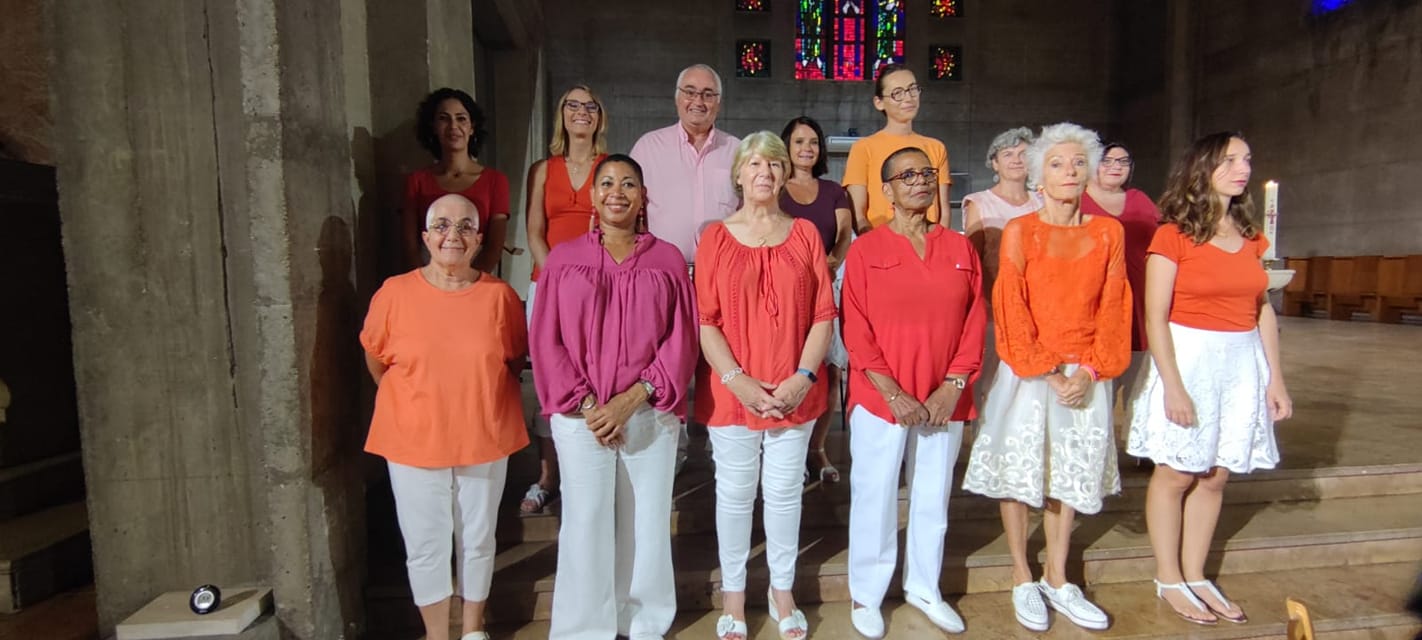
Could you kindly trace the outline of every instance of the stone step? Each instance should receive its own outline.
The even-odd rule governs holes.
[[[0,521],[36,512],[50,507],[84,500],[85,494],[84,477],[80,452],[75,452],[0,470]]]
[[[1422,501],[1412,496],[1386,496],[1231,505],[1223,509],[1208,569],[1226,575],[1253,573],[1288,567],[1297,569],[1422,560]],[[1150,580],[1155,569],[1142,513],[1119,512],[1079,518],[1073,537],[1073,552],[1068,564],[1074,580],[1099,585]],[[990,518],[950,523],[942,589],[949,594],[999,592],[1012,588],[1011,563],[999,522]],[[556,564],[556,542],[528,542],[501,548],[496,561],[495,588],[491,610],[504,620],[543,619],[548,613]],[[848,600],[847,568],[847,529],[802,529],[796,596],[805,603]],[[679,602],[687,610],[719,607],[719,573],[715,534],[677,535],[672,542]],[[768,578],[763,557],[763,541],[757,532],[753,540],[748,587],[751,592],[763,590]],[[391,578],[391,573],[367,594],[372,598],[409,598],[403,576]],[[1041,528],[1034,523],[1028,547],[1040,562],[1045,557]]]
[[[10,613],[64,590],[89,583],[93,579],[92,560],[86,508],[84,502],[74,502],[16,518],[0,523],[0,613]]]
[[[1233,477],[1225,496],[1227,504],[1246,504],[1412,494],[1422,494],[1422,464],[1392,464],[1355,467],[1328,467],[1313,469],[1278,469]],[[693,462],[675,483],[672,529],[675,536],[714,533],[714,478],[709,467]],[[841,472],[842,482],[832,484],[815,481],[806,486],[801,524],[806,528],[831,528],[848,526],[850,463],[837,465]],[[519,516],[516,506],[526,485],[516,485],[519,494],[508,496],[499,520],[498,539],[504,544],[556,541],[559,530],[561,501],[554,501],[541,515]],[[1149,473],[1129,461],[1122,463],[1122,494],[1105,501],[1104,512],[1142,512]],[[957,488],[950,501],[950,523],[974,519],[998,519],[998,509],[996,501]],[[907,491],[901,487],[898,506],[900,526],[906,523],[908,510]],[[961,464],[953,486],[962,487]]]
[[[1149,580],[1102,585],[1088,589],[1088,595],[1113,617],[1111,629],[1088,633],[1053,613],[1050,631],[1041,634],[1024,629],[1015,620],[1007,593],[987,593],[948,598],[963,617],[968,629],[963,637],[1020,639],[1037,638],[1057,639],[1104,638],[1127,640],[1154,638],[1188,638],[1206,640],[1227,640],[1247,638],[1284,638],[1288,624],[1283,601],[1290,596],[1308,605],[1318,638],[1410,640],[1422,631],[1418,620],[1403,611],[1403,600],[1417,577],[1418,567],[1413,563],[1390,563],[1355,567],[1340,567],[1223,575],[1218,582],[1222,589],[1247,612],[1251,621],[1240,626],[1223,622],[1213,627],[1202,627],[1179,620],[1168,606],[1156,599]],[[815,640],[860,640],[849,621],[848,602],[804,605]],[[950,638],[932,626],[920,612],[896,599],[887,601],[882,609],[887,625],[887,638]],[[681,611],[667,636],[668,640],[713,638],[718,611]],[[490,625],[491,635],[512,640],[535,640],[549,637],[547,621]],[[764,598],[752,595],[747,618],[751,640],[775,640],[778,636],[764,609]]]

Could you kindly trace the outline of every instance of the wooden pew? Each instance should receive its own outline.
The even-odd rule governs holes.
[[[1304,310],[1305,314],[1311,315],[1316,311],[1327,311],[1329,286],[1331,282],[1331,274],[1333,258],[1329,256],[1314,256],[1309,259],[1308,276],[1306,284],[1307,304]]]
[[[1286,263],[1286,268],[1296,271],[1293,277],[1283,290],[1282,299],[1282,314],[1288,316],[1308,316],[1309,308],[1308,280],[1309,276],[1309,258],[1287,258]]]
[[[1378,271],[1378,317],[1381,322],[1400,323],[1402,313],[1422,314],[1422,255],[1382,257]]]
[[[1375,321],[1380,317],[1379,310],[1378,279],[1381,256],[1357,256],[1355,257],[1336,257],[1332,258],[1326,300],[1327,317],[1334,320],[1351,320],[1355,311],[1362,311]]]

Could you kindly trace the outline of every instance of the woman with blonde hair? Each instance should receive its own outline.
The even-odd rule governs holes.
[[[592,201],[593,169],[605,158],[607,117],[601,101],[587,85],[572,86],[558,101],[552,139],[549,145],[549,157],[536,163],[529,169],[526,228],[533,268],[525,302],[526,312],[531,322],[538,278],[553,247],[588,233],[594,225],[596,214]],[[521,514],[541,512],[558,486],[558,465],[556,451],[548,421],[539,415],[533,419],[532,425],[540,455],[540,473],[538,481],[530,486],[520,504]]]

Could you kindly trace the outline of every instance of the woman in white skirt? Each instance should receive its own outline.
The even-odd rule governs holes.
[[[1161,201],[1164,223],[1150,244],[1146,275],[1146,325],[1153,365],[1136,400],[1127,452],[1156,462],[1147,495],[1147,526],[1157,565],[1156,591],[1185,621],[1214,625],[1220,618],[1240,624],[1248,620],[1239,606],[1227,600],[1203,572],[1221,507],[1223,489],[1230,474],[1275,467],[1279,459],[1272,423],[1290,417],[1292,409],[1281,371],[1276,317],[1266,295],[1267,278],[1260,261],[1268,244],[1255,220],[1247,185],[1251,173],[1249,147],[1238,134],[1217,133],[1196,141],[1173,171]]]
[[[1113,219],[1082,214],[1079,206],[1083,191],[1102,154],[1097,134],[1071,123],[1047,126],[1027,150],[1029,178],[1043,196],[1044,207],[1036,213],[1013,219],[1005,225],[999,250],[1000,261],[993,299],[997,351],[1001,361],[989,391],[964,482],[964,489],[1001,500],[1000,511],[1013,563],[1013,602],[1017,620],[1032,631],[1048,629],[1047,605],[1086,629],[1108,628],[1108,616],[1087,599],[1079,587],[1066,581],[1066,561],[1075,512],[1094,514],[1101,509],[1103,498],[1120,490],[1111,420],[1112,407],[1109,379],[1122,374],[1129,361],[1131,299],[1124,262],[1122,226]],[[1048,558],[1040,582],[1033,582],[1026,550],[1029,507],[1042,508]]]

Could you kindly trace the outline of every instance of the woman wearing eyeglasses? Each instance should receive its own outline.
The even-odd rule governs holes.
[[[1160,224],[1161,214],[1155,203],[1142,191],[1129,187],[1133,171],[1133,159],[1128,149],[1118,142],[1106,145],[1101,162],[1082,199],[1082,211],[1089,215],[1113,216],[1122,224],[1124,231],[1124,253],[1128,279],[1131,285],[1133,305],[1131,337],[1132,359],[1125,373],[1116,380],[1116,388],[1121,391],[1126,415],[1132,415],[1135,392],[1150,359],[1145,322],[1145,274],[1148,248]]]
[[[935,203],[928,209],[927,220],[947,226],[950,181],[948,154],[941,141],[913,132],[913,121],[919,110],[922,89],[912,71],[902,64],[889,64],[882,68],[875,84],[874,108],[885,114],[885,125],[881,130],[854,143],[848,157],[842,183],[850,195],[854,210],[856,232],[861,234],[886,222],[893,217],[893,210],[883,192],[879,172],[886,159],[900,148],[915,147],[925,151],[937,173],[937,189]]]
[[[1109,618],[1066,578],[1066,563],[1075,513],[1097,514],[1106,496],[1120,491],[1108,380],[1122,374],[1129,360],[1131,296],[1125,270],[1121,224],[1106,217],[1085,214],[1080,207],[1081,196],[1102,155],[1096,133],[1068,122],[1046,127],[1027,150],[1028,179],[1044,197],[1041,211],[1009,221],[1000,240],[998,277],[993,294],[997,350],[1001,361],[988,393],[964,481],[964,489],[999,500],[1000,512],[1013,564],[1012,600],[1018,622],[1034,631],[1048,630],[1048,606],[1083,628],[1099,630],[1109,627]],[[1027,555],[1028,507],[1042,509],[1047,557],[1041,581],[1033,581]]]
[[[421,267],[386,280],[372,299],[360,337],[370,372],[378,387],[365,451],[386,458],[406,555],[410,587],[430,640],[449,640],[452,556],[456,560],[463,621],[463,640],[485,640],[484,613],[493,574],[497,509],[505,480],[508,456],[528,444],[518,378],[528,342],[519,296],[504,281],[470,266],[482,241],[477,207],[462,195],[450,194],[435,200],[427,211],[422,239],[431,259]]]
[[[403,269],[418,266],[424,262],[420,254],[420,218],[435,199],[456,192],[474,203],[478,210],[480,230],[483,236],[482,248],[474,258],[474,268],[484,272],[492,272],[498,268],[505,239],[510,211],[508,179],[504,174],[479,162],[478,155],[487,136],[485,114],[468,94],[458,89],[442,88],[429,94],[417,108],[416,138],[437,162],[407,175],[400,230],[403,246]]]
[[[526,216],[526,230],[533,266],[525,304],[526,312],[531,320],[538,279],[551,249],[565,241],[582,236],[592,229],[596,215],[592,202],[592,171],[605,157],[607,118],[600,101],[587,85],[575,85],[562,96],[549,148],[550,157],[534,164],[528,172],[529,195]],[[520,504],[520,513],[529,514],[541,512],[558,486],[558,465],[556,451],[548,421],[536,416],[532,422],[540,455],[540,474],[537,482],[530,486]]]

